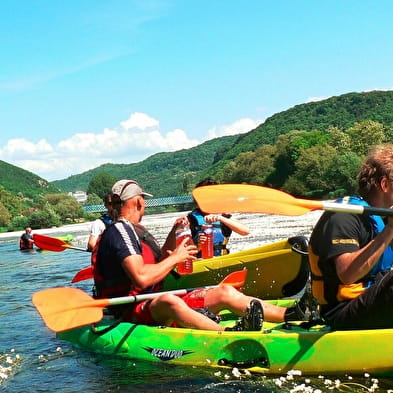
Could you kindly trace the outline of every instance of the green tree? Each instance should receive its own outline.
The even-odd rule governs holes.
[[[334,193],[337,190],[343,190],[344,194],[350,195],[355,194],[357,189],[357,174],[361,166],[362,158],[357,155],[353,152],[349,152],[342,154],[338,154],[333,157],[327,172],[326,171],[326,176],[327,182],[330,186],[330,191]]]
[[[72,196],[64,194],[48,194],[45,198],[50,206],[60,219],[62,223],[72,222],[81,217],[83,217],[84,213],[82,206]]]
[[[8,210],[0,200],[0,227],[7,227],[10,225],[11,219],[11,215]]]
[[[15,231],[16,230],[21,230],[29,226],[29,218],[25,216],[21,215],[18,216],[14,217],[13,217],[9,226],[9,230]]]
[[[21,214],[21,213],[23,209],[23,205],[21,201],[21,199],[14,195],[10,192],[5,189],[4,187],[0,186],[0,201],[8,211],[11,216],[15,216]]]
[[[106,194],[111,191],[113,185],[118,179],[106,172],[102,172],[94,176],[90,181],[87,190],[87,194],[91,194],[93,193],[97,195],[103,200],[103,199],[105,195]]]
[[[329,144],[337,150],[337,152],[346,152],[350,151],[351,147],[351,139],[350,135],[346,132],[335,126],[330,126],[327,131],[330,137],[329,142]]]
[[[348,134],[351,139],[351,150],[359,156],[365,156],[368,152],[370,146],[376,145],[384,142],[386,138],[384,130],[384,126],[380,123],[369,120],[358,122],[348,129]]]
[[[274,169],[274,163],[276,151],[276,147],[271,145],[263,145],[254,152],[248,152],[240,154],[238,158],[228,163],[225,167],[222,178],[219,182],[233,182],[237,183],[244,182],[255,184],[263,184],[266,178]]]
[[[49,204],[42,210],[34,211],[31,215],[29,219],[29,225],[34,229],[45,228],[49,228],[55,226],[60,226],[62,223],[60,218]]]
[[[303,151],[309,149],[314,146],[319,146],[325,144],[329,138],[328,134],[317,131],[308,131],[294,130],[278,137],[276,148],[277,148],[277,152],[274,165],[275,169],[271,173],[266,179],[267,184],[279,188],[283,187],[286,181],[296,170],[296,163]]]
[[[101,204],[103,203],[103,199],[98,196],[97,194],[93,193],[87,195],[87,202],[86,200],[85,205],[89,206],[90,205],[96,205]]]
[[[304,195],[308,193],[331,191],[333,186],[330,184],[329,173],[332,161],[338,153],[334,147],[327,145],[318,145],[308,149],[304,149],[296,162],[296,169],[292,179],[284,184],[283,188],[292,193],[299,195]],[[299,184],[303,184],[303,189],[294,188],[295,184],[299,188]]]

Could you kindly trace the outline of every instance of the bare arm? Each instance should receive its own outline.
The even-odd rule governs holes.
[[[390,224],[385,226],[382,232],[379,234],[369,243],[363,248],[351,253],[345,253],[338,256],[335,259],[336,268],[339,279],[345,284],[352,284],[367,274],[378,260],[386,248],[393,240],[393,225]]]
[[[176,248],[176,238],[175,234],[177,226],[184,220],[189,220],[185,217],[181,217],[177,219],[176,220],[167,237],[164,244],[161,249],[162,253],[162,255],[161,260],[165,259],[168,255],[173,250]]]
[[[194,261],[196,258],[197,249],[194,245],[184,246],[188,239],[185,239],[178,247],[159,263],[155,264],[145,264],[141,255],[131,255],[124,259],[122,263],[123,268],[131,280],[133,284],[141,288],[145,288],[158,283],[164,279],[177,264],[190,259]]]
[[[221,215],[209,214],[204,217],[205,221],[209,223],[215,222],[219,221],[232,230],[237,233],[243,236],[248,235],[249,233],[249,229],[247,226],[243,224],[239,221],[231,217],[232,218],[228,218],[226,217]]]
[[[98,238],[97,236],[91,235],[90,235],[88,239],[87,249],[88,251],[92,251],[93,250]]]

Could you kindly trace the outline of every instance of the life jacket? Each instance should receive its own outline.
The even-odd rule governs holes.
[[[106,228],[112,224],[113,223],[113,219],[112,218],[109,214],[106,213],[99,217],[99,218],[105,225]]]
[[[355,298],[365,291],[368,287],[374,283],[376,277],[379,273],[383,273],[391,269],[393,262],[393,251],[391,245],[389,245],[368,274],[356,283],[346,285],[342,284],[337,284],[337,294],[336,298],[339,302]],[[322,271],[319,266],[319,257],[313,252],[312,247],[309,247],[309,255],[312,284],[312,291],[314,296],[321,305],[327,304],[328,302],[325,296],[325,282]],[[381,216],[375,215],[370,215],[368,216],[373,232],[372,239],[385,228],[385,224]],[[347,203],[366,206],[370,206],[366,201],[359,197],[355,196],[339,198],[336,202],[343,203]]]
[[[96,244],[92,252],[91,261],[95,286],[93,290],[93,294],[95,298],[105,298],[119,296],[136,295],[142,292],[142,289],[133,285],[126,275],[123,275],[110,281],[106,280],[101,274],[97,266],[97,251],[102,235],[102,233],[97,240]],[[134,224],[133,227],[138,237],[141,248],[141,255],[145,264],[154,264],[160,261],[161,257],[161,248],[153,236],[140,224]],[[143,293],[148,293],[158,291],[162,285],[158,284],[151,287],[143,289]]]
[[[229,253],[229,251],[226,247],[229,237],[224,236],[222,230],[221,221],[210,223],[213,227],[213,236],[214,252],[214,256],[218,256],[225,255]],[[202,231],[202,226],[207,224],[204,218],[203,214],[199,209],[195,209],[188,215],[190,223],[191,231],[193,239],[195,245],[199,245],[199,236]],[[199,252],[197,256],[200,257],[201,252]]]
[[[19,241],[20,249],[23,250],[29,249],[33,249],[33,242],[28,241],[28,238],[23,234],[20,239]]]

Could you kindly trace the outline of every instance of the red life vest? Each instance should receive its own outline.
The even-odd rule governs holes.
[[[25,240],[23,235],[22,235],[19,242],[20,248],[21,250],[32,249],[33,249],[33,242],[28,241],[27,239]]]
[[[101,275],[97,266],[97,252],[102,234],[101,234],[98,239],[92,252],[91,261],[95,285],[93,292],[94,298],[108,298],[118,296],[136,295],[142,292],[142,288],[139,288],[131,284],[131,281],[122,277],[117,280],[112,280],[111,282],[107,282]],[[158,244],[152,235],[141,224],[137,224],[133,226],[138,236],[141,246],[142,251],[141,254],[145,264],[154,264],[160,261],[161,255],[161,250]],[[144,292],[157,292],[161,286],[160,284],[145,290],[144,288]]]

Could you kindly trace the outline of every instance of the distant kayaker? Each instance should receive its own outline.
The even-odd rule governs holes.
[[[225,255],[229,253],[227,246],[228,241],[233,231],[243,236],[249,235],[249,229],[246,225],[235,219],[231,215],[226,213],[219,214],[208,214],[204,212],[203,213],[198,206],[190,212],[187,216],[190,226],[194,243],[198,246],[200,235],[204,225],[211,224],[213,232],[213,240],[214,256]],[[194,188],[205,186],[218,184],[215,180],[208,178],[198,183]],[[201,253],[199,250],[197,257],[201,257]]]
[[[139,184],[132,180],[120,180],[113,185],[112,207],[119,211],[119,219],[102,234],[98,247],[94,277],[96,288],[96,297],[117,297],[157,291],[165,278],[179,263],[196,259],[197,249],[195,245],[186,245],[186,239],[179,246],[175,248],[175,231],[180,220],[176,221],[162,249],[162,257],[159,263],[150,263],[143,259],[141,245],[134,227],[140,223],[145,211],[145,197],[152,195],[143,191]],[[229,285],[223,285],[212,289],[197,289],[182,297],[167,293],[156,298],[135,304],[112,307],[111,311],[118,317],[137,323],[151,325],[176,326],[213,330],[225,330],[213,319],[195,309],[202,309],[214,316],[223,309],[228,309],[243,318],[232,330],[261,330],[264,311],[267,320],[282,322],[294,309],[298,317],[303,315],[300,305],[290,308],[279,307],[245,295]]]
[[[32,232],[32,228],[30,227],[26,227],[25,230],[25,232],[21,235],[19,243],[20,245],[20,249],[22,250],[33,249],[34,242]]]
[[[95,245],[100,236],[109,225],[113,222],[112,205],[112,191],[104,195],[103,201],[106,211],[105,213],[95,220],[93,222],[91,226],[90,233],[88,240],[87,251],[93,251]]]
[[[327,324],[338,330],[359,329],[393,328],[393,273],[391,269],[393,261],[392,243],[393,239],[393,217],[384,218],[376,215],[362,215],[339,212],[324,212],[311,234],[309,255],[311,264],[313,294],[320,304],[322,314]],[[357,177],[358,181],[358,196],[342,198],[341,202],[381,208],[393,208],[393,144],[382,144],[373,147],[362,165]]]

